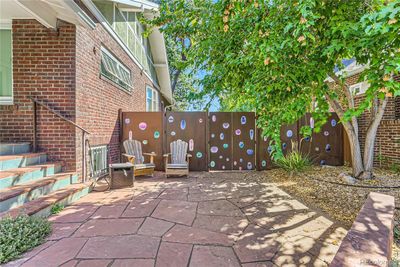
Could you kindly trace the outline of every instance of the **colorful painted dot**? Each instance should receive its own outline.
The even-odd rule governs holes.
[[[220,135],[220,140],[224,140],[224,134],[222,132]]]
[[[331,148],[330,144],[327,144],[325,148],[326,153],[327,152],[331,152]]]
[[[253,163],[249,162],[247,164],[247,169],[250,170],[251,170],[253,165],[251,164]]]
[[[211,138],[215,138],[215,134],[211,134]]]
[[[236,135],[241,135],[241,130],[240,129],[236,129],[235,132]]]
[[[199,120],[199,123],[203,123],[203,119],[201,117]]]
[[[215,167],[215,162],[213,161],[211,161],[210,164],[211,167]]]
[[[264,159],[261,163],[262,167],[266,167],[266,163],[267,164],[265,160]]]
[[[157,139],[160,137],[160,132],[159,131],[155,131],[154,134],[154,138]]]
[[[267,142],[268,139],[267,136],[264,136],[263,138],[264,142]]]
[[[319,147],[315,147],[315,151],[319,152],[318,151],[320,150]]]
[[[314,126],[314,122],[315,124],[314,118],[311,117],[310,120],[310,126],[313,130]]]
[[[173,123],[174,121],[174,117],[173,116],[169,116],[168,121],[169,123]]]
[[[191,139],[189,141],[189,151],[193,151],[194,149],[194,141],[195,140]]]
[[[230,146],[227,144],[223,144],[223,148],[226,149]]]
[[[216,122],[216,115],[212,115],[212,121],[215,122]]]
[[[233,165],[234,164],[235,167],[237,165],[237,161],[234,161]]]
[[[222,123],[224,124],[222,125],[224,129],[230,128],[229,127],[229,123],[225,122],[226,123]]]
[[[311,138],[308,136],[307,137],[306,136],[304,140],[308,142],[309,142]]]
[[[329,132],[328,131],[324,131],[324,136],[329,136]]]
[[[145,145],[149,144],[148,143],[148,140],[144,140],[141,142]]]
[[[334,119],[332,119],[331,122],[331,126],[334,127],[337,125],[337,121]]]
[[[203,154],[202,156],[202,152],[197,152],[196,155],[197,158],[202,158]]]
[[[286,133],[286,135],[289,139],[290,138],[293,136],[293,131],[292,130],[288,130]]]
[[[241,119],[241,123],[242,125],[246,124],[246,116],[242,116]]]
[[[185,120],[181,120],[180,127],[183,131],[186,127],[186,121]]]
[[[271,154],[273,150],[273,147],[272,146],[268,146],[267,151],[270,155]]]
[[[231,160],[228,158],[226,158],[226,161],[229,162]]]
[[[125,119],[125,124],[130,124],[130,119],[128,118]]]
[[[218,151],[218,147],[214,146],[210,148],[211,153],[217,153]]]
[[[244,142],[240,141],[242,142],[239,142],[239,146],[240,148],[244,148]]]
[[[129,131],[128,135],[129,137],[128,136],[129,140],[133,140],[132,139],[133,136],[132,131]]]
[[[139,126],[138,126],[141,131],[142,129],[142,131],[146,129],[147,128],[147,124],[148,123],[143,122],[139,123]]]
[[[287,148],[287,144],[285,143],[283,143],[282,146],[283,149],[286,149]]]
[[[176,134],[173,130],[171,133],[171,136],[175,136]]]
[[[223,159],[223,156],[221,155],[220,154],[219,159]]]
[[[239,161],[241,164],[243,162],[243,158],[240,158]]]
[[[222,168],[223,169],[227,168],[223,165]]]
[[[250,156],[254,154],[254,150],[250,149],[247,149],[246,153],[248,153],[246,154]]]
[[[320,165],[325,165],[326,163],[326,161],[325,160],[321,160],[320,163]]]
[[[249,133],[251,141],[252,140],[254,139],[254,130],[252,129],[250,129]]]

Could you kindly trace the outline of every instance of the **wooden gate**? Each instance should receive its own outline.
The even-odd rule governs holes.
[[[165,123],[166,127],[166,144],[165,151],[169,151],[169,144],[174,141],[180,139],[189,143],[189,153],[193,156],[190,160],[190,170],[195,171],[203,171],[208,170],[207,161],[207,137],[206,133],[207,129],[207,112],[170,112],[166,112],[166,119]]]
[[[210,112],[209,115],[209,170],[232,170],[232,112]]]
[[[121,121],[122,125],[122,136],[121,149],[122,153],[124,150],[122,142],[128,139],[133,139],[142,142],[142,150],[147,153],[154,152],[158,155],[155,158],[156,170],[163,170],[163,140],[164,136],[163,131],[163,112],[123,112]]]
[[[255,145],[256,134],[255,129],[255,113],[251,112],[233,112],[232,115],[233,126],[232,131],[233,141],[232,139],[233,161],[233,170],[251,170],[255,169],[255,156],[256,152]]]

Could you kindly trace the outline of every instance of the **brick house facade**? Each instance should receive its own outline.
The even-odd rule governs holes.
[[[11,19],[12,41],[12,61],[13,103],[0,105],[0,142],[33,142],[33,103],[29,97],[35,97],[44,102],[50,107],[91,133],[87,137],[89,146],[108,145],[108,162],[118,162],[120,158],[118,111],[146,111],[146,88],[151,87],[159,92],[159,110],[170,104],[170,87],[161,88],[132,56],[127,50],[104,26],[98,19],[81,1],[75,1],[75,8],[80,7],[80,12],[85,12],[94,25],[89,27],[80,23],[68,22],[56,17],[56,28],[47,27],[35,19]],[[39,105],[37,112],[37,139],[38,151],[47,152],[51,161],[63,161],[64,170],[81,172],[82,168],[82,132]],[[101,75],[101,48],[106,47],[131,73],[132,85],[130,92],[122,89],[118,85]]]

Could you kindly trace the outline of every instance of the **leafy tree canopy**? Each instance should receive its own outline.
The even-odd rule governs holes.
[[[333,73],[334,67],[340,67],[343,59],[355,58],[359,64],[369,64],[369,70],[363,73],[363,78],[371,84],[367,92],[365,101],[357,108],[342,106],[342,123],[372,107],[374,99],[384,99],[386,94],[400,95],[399,84],[392,79],[400,70],[399,16],[400,12],[400,1],[364,0],[278,0],[268,1],[246,0],[176,0],[172,1],[161,1],[160,15],[150,23],[159,27],[167,34],[191,43],[183,48],[186,58],[185,65],[198,70],[205,70],[207,74],[199,80],[203,90],[194,97],[216,96],[221,98],[225,109],[247,109],[256,111],[259,125],[265,133],[278,141],[280,125],[297,121],[307,111],[313,113],[316,129],[324,123],[329,108],[328,99],[340,103],[340,92],[328,88],[326,78]],[[314,102],[319,103],[312,108]]]

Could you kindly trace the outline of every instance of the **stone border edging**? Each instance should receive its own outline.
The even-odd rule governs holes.
[[[395,197],[379,193],[371,192],[356,218],[351,228],[342,242],[333,260],[330,265],[331,267],[358,266],[389,266],[391,258],[391,254],[393,238],[393,230],[394,224],[393,220],[395,207],[394,198]]]

